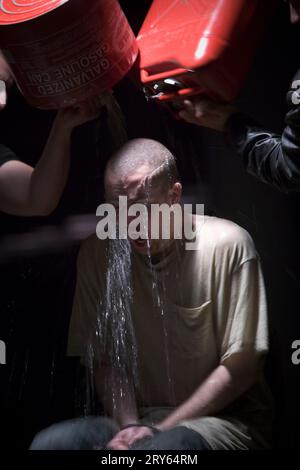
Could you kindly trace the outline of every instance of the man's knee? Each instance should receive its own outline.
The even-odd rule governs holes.
[[[193,450],[209,450],[210,448],[206,441],[202,437],[199,433],[183,426],[179,426],[164,432],[162,432],[151,439],[149,439],[139,443],[138,442],[131,448],[134,450]]]
[[[99,417],[86,417],[55,424],[37,434],[34,439],[30,447],[30,450],[91,450],[104,447],[107,442],[112,439],[118,430],[117,425],[111,420]]]

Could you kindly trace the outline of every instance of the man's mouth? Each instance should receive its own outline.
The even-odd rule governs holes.
[[[136,247],[141,249],[142,248],[146,248],[148,244],[148,240],[146,239],[139,238],[135,240],[132,240],[133,245],[136,246]]]

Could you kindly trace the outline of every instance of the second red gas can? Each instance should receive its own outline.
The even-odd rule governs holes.
[[[140,51],[140,79],[148,96],[163,102],[195,94],[203,93],[214,99],[221,101],[232,101],[237,95],[248,72],[256,49],[263,32],[276,4],[276,0],[154,0],[137,38]]]

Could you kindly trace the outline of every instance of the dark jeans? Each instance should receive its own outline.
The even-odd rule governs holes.
[[[115,435],[119,430],[118,426],[110,419],[94,417],[88,417],[67,421],[53,425],[37,434],[31,445],[30,450],[90,450],[105,449],[106,445]],[[172,429],[158,434],[151,438],[135,443],[130,450],[208,450],[210,448],[203,438],[196,432],[184,427],[176,427]]]

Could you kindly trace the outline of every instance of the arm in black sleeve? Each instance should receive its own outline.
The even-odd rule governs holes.
[[[1,144],[0,145],[0,166],[9,161],[15,160],[19,160],[18,157],[14,154],[12,150],[11,150],[7,147]]]
[[[269,184],[286,193],[293,191],[300,191],[300,105],[292,104],[292,94],[296,91],[292,89],[288,94],[288,101],[290,109],[286,116],[286,128],[281,136],[260,128],[258,124],[250,118],[241,114],[234,114],[227,123],[227,134],[231,143],[243,160],[246,168],[249,173],[255,176],[263,182]]]

